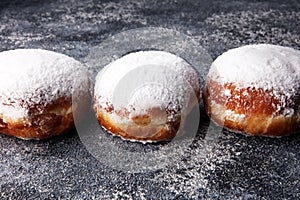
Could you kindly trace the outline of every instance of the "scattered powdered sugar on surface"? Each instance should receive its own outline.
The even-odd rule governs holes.
[[[164,109],[176,111],[184,109],[192,98],[197,98],[196,94],[199,90],[199,81],[195,70],[183,59],[171,53],[160,51],[141,51],[139,52],[131,53],[109,64],[97,75],[96,80],[94,95],[97,99],[97,103],[103,107],[113,105],[115,111],[124,108],[137,114],[145,112],[145,109],[159,106]]]
[[[71,98],[72,94],[77,90],[85,90],[88,83],[88,79],[85,67],[79,62],[72,58],[65,55],[45,50],[37,49],[19,49],[15,50],[0,52],[0,114],[8,118],[16,119],[26,117],[29,115],[29,110],[32,106],[39,105],[45,106],[53,101],[61,97]]]
[[[299,88],[300,64],[300,51],[291,48],[274,45],[264,44],[259,44],[257,45],[250,45],[230,50],[221,55],[213,62],[210,75],[223,84],[226,83],[233,83],[238,87],[250,87],[261,88],[265,90],[275,90],[279,92],[294,92],[294,89]]]

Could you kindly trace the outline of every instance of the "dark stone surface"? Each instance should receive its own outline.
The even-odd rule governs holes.
[[[155,172],[133,174],[111,169],[92,157],[81,142],[75,131],[67,135],[41,141],[26,141],[2,135],[0,139],[0,190],[1,198],[23,199],[45,198],[80,199],[110,199],[114,198],[135,199],[196,199],[200,198],[219,199],[284,199],[300,199],[300,136],[293,136],[277,139],[257,137],[250,137],[225,131],[209,151],[202,151],[205,146],[203,139],[209,123],[206,117],[202,115],[199,132],[195,140],[189,147],[181,160]],[[106,38],[120,31],[138,27],[159,26],[177,30],[191,36],[215,58],[228,49],[251,43],[269,43],[290,46],[300,50],[300,4],[298,0],[284,1],[275,0],[267,1],[259,0],[243,1],[225,0],[221,1],[183,0],[173,0],[163,1],[157,0],[91,1],[60,0],[36,1],[24,0],[0,1],[0,51],[18,48],[43,48],[63,53],[84,62],[90,48],[99,44]],[[133,144],[124,141],[124,146]]]

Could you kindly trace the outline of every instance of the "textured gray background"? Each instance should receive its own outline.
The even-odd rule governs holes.
[[[245,136],[225,131],[211,151],[203,152],[203,141],[209,122],[202,112],[199,134],[181,159],[158,171],[140,174],[132,174],[110,169],[91,156],[81,142],[75,131],[67,135],[43,141],[25,141],[1,135],[0,142],[0,190],[1,198],[64,198],[87,199],[98,198],[109,199],[113,198],[156,199],[195,199],[199,198],[226,199],[238,198],[245,199],[278,199],[300,199],[300,136],[294,136],[277,139]],[[193,37],[215,58],[228,49],[251,43],[268,43],[284,45],[300,49],[300,4],[298,0],[288,1],[272,0],[268,1],[258,0],[243,1],[225,0],[213,1],[191,0],[127,0],[121,1],[111,0],[95,1],[55,0],[41,1],[19,0],[5,1],[1,0],[0,5],[0,51],[17,48],[42,48],[64,53],[84,62],[90,48],[99,44],[106,38],[120,31],[138,27],[159,26],[177,30]],[[122,141],[116,138],[112,138],[118,143],[128,147],[135,146],[140,149],[149,147]]]

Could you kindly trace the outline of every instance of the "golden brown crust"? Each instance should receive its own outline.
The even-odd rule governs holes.
[[[124,123],[124,124],[117,123],[112,119],[111,115],[96,108],[96,115],[98,120],[102,126],[114,134],[119,136],[125,139],[131,140],[144,141],[169,141],[175,137],[179,129],[180,125],[180,119],[173,122],[168,123],[160,125],[152,125],[154,126],[149,125],[149,116],[141,116],[137,117],[135,123],[129,124]]]
[[[272,93],[274,91],[263,91],[262,89],[248,88],[242,88],[238,89],[232,84],[221,85],[215,81],[208,79],[204,92],[204,101],[208,115],[219,125],[237,132],[243,132],[252,135],[275,136],[279,136],[288,135],[300,129],[300,120],[298,116],[300,115],[297,110],[297,105],[299,105],[299,99],[294,98],[288,108],[293,108],[294,113],[289,115],[285,115],[285,104],[276,98]],[[225,94],[227,89],[227,97]],[[229,114],[225,113],[229,110]]]
[[[127,109],[115,110],[114,105],[112,105],[108,102],[105,103],[105,108],[98,103],[102,97],[98,96],[99,97],[94,97],[94,109],[96,113],[96,116],[101,126],[103,127],[113,134],[114,134],[128,140],[140,141],[144,141],[148,142],[153,141],[155,142],[160,141],[169,141],[173,139],[176,135],[181,133],[181,125],[184,121],[186,116],[181,116],[181,110],[163,110],[157,107],[147,109],[147,114],[143,114],[135,116],[130,118],[130,113]],[[200,90],[195,90],[196,98],[191,98],[186,111],[185,115],[189,114],[190,111],[199,103],[200,97]],[[157,121],[164,117],[172,119],[166,122],[166,120],[162,120],[161,124],[152,123],[152,120]],[[125,120],[123,122],[115,121],[114,115],[119,116],[117,117]]]
[[[16,120],[12,120],[5,118],[5,116],[0,117],[0,132],[5,134],[14,136],[25,139],[41,139],[48,138],[52,136],[59,135],[65,133],[74,127],[74,123],[73,119],[72,108],[71,100],[66,98],[61,98],[44,107],[41,105],[37,105],[30,108],[30,118]],[[40,111],[42,107],[42,112]]]

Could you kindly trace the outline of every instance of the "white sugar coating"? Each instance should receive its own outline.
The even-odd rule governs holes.
[[[135,109],[130,113],[133,117],[137,110],[138,111],[137,115],[142,114],[141,111],[148,112],[144,109],[149,107],[149,101],[153,107],[159,107],[162,105],[167,106],[166,104],[166,100],[163,98],[168,98],[172,96],[172,92],[170,91],[165,87],[161,85],[155,84],[147,84],[146,85],[142,85],[142,86],[137,88],[133,91],[131,97],[130,95],[128,105]],[[149,93],[150,90],[153,93]],[[173,96],[173,100],[175,98],[177,98]]]
[[[61,97],[71,98],[71,97],[75,90],[86,90],[88,85],[87,69],[79,62],[72,58],[65,55],[46,50],[36,49],[17,49],[1,52],[0,55],[0,115],[14,119],[16,119],[28,117],[30,108],[35,105],[41,105],[45,106],[53,101]]]
[[[300,51],[288,47],[266,44],[259,44],[255,45],[249,45],[238,48],[232,49],[224,53],[215,60],[212,65],[208,76],[222,84],[227,83],[233,83],[238,87],[248,87],[261,88],[265,90],[274,90],[283,93],[287,96],[291,96],[299,86],[300,82]]]
[[[100,105],[104,108],[113,105],[115,110],[125,109],[136,114],[143,114],[147,108],[160,107],[163,109],[178,111],[179,110],[184,110],[189,106],[190,99],[196,99],[200,89],[199,84],[199,80],[196,71],[183,59],[171,53],[160,51],[139,51],[141,52],[130,53],[115,61],[109,64],[97,75],[94,90],[94,95],[98,101],[95,103]]]

